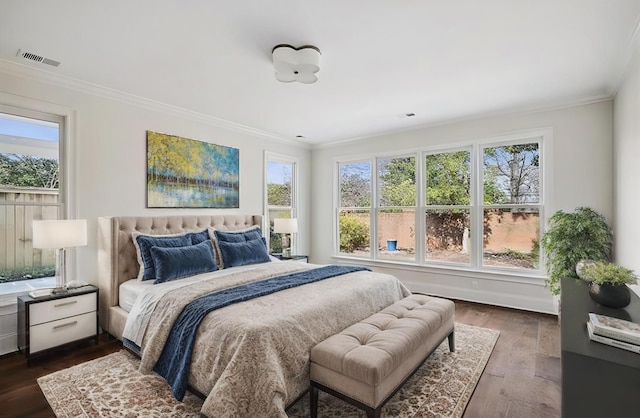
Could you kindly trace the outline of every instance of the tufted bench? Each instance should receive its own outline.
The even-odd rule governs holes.
[[[433,351],[448,337],[450,351],[454,352],[454,303],[449,300],[418,294],[413,294],[393,304],[379,312],[353,325],[321,342],[312,348],[310,356],[311,402],[311,417],[317,418],[318,390],[324,391],[348,402],[366,411],[368,418],[380,417],[381,408],[395,393],[399,388],[420,366]]]

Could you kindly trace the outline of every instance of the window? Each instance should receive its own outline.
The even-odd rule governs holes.
[[[268,153],[266,155],[266,199],[267,205],[266,209],[267,217],[266,221],[269,226],[268,240],[270,253],[282,253],[282,236],[273,232],[274,219],[279,218],[297,218],[297,206],[296,202],[297,190],[297,164],[295,160],[289,157]],[[292,252],[296,254],[296,242],[294,236],[291,243]]]
[[[380,156],[357,160],[337,161],[338,178],[337,221],[337,253],[354,257],[428,265],[447,265],[478,269],[500,269],[538,271],[540,267],[539,243],[543,211],[542,174],[542,147],[546,132],[539,135],[513,137],[493,142],[478,142],[452,149],[424,150],[404,155]]]
[[[340,252],[353,254],[359,256],[371,256],[370,244],[371,234],[372,174],[372,161],[353,161],[339,164],[339,183],[340,207],[338,211],[338,247]]]
[[[482,147],[482,172],[484,199],[482,207],[483,225],[483,254],[482,263],[486,266],[496,266],[517,267],[529,269],[538,269],[539,263],[540,213],[542,209],[540,195],[540,145],[537,141],[517,144]]]
[[[426,231],[425,260],[451,262],[469,265],[471,261],[471,249],[469,237],[471,222],[471,150],[456,151],[428,154],[424,154],[425,174],[424,180],[425,190],[425,210],[424,214]]]
[[[51,276],[55,276],[55,249],[33,249],[31,242],[32,220],[60,219],[64,216],[63,198],[60,192],[61,184],[60,147],[63,117],[1,105],[0,110],[0,241],[5,245],[0,254],[0,282],[4,282]]]
[[[377,211],[377,242],[378,258],[382,259],[405,260],[415,261],[416,238],[414,233],[416,206],[416,156],[403,156],[401,157],[377,158]]]

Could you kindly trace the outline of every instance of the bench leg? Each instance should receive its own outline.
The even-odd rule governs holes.
[[[318,388],[312,385],[310,388],[310,414],[311,418],[317,418],[318,400]]]
[[[455,344],[454,331],[453,331],[449,334],[448,339],[448,341],[450,352],[455,352]]]

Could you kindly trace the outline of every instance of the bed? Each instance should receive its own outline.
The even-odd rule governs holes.
[[[206,313],[195,333],[192,354],[188,369],[188,385],[191,390],[205,397],[201,413],[207,416],[255,416],[286,417],[285,409],[309,389],[309,350],[317,343],[410,294],[398,279],[386,274],[354,269],[345,273],[282,289],[240,302],[226,305]],[[184,307],[195,299],[262,283],[279,283],[282,278],[306,276],[335,267],[283,261],[268,261],[225,268],[155,285],[135,280],[140,273],[140,265],[134,239],[138,234],[153,235],[183,234],[187,232],[212,231],[240,232],[263,224],[260,215],[221,215],[217,216],[115,217],[99,218],[99,255],[100,323],[103,330],[128,343],[133,323],[138,336],[142,372],[152,372],[162,358],[175,356],[172,350],[177,346],[166,344],[173,334],[171,324],[178,321]],[[223,263],[216,251],[216,263]]]

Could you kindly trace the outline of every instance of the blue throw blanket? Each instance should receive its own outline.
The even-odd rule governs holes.
[[[329,265],[322,267],[272,278],[216,292],[200,297],[187,304],[176,320],[164,346],[162,353],[154,367],[154,371],[166,379],[172,389],[173,394],[176,399],[181,401],[185,395],[190,367],[192,352],[199,325],[207,314],[212,311],[232,304],[245,301],[287,289],[345,274],[369,269],[364,267],[354,266]]]

